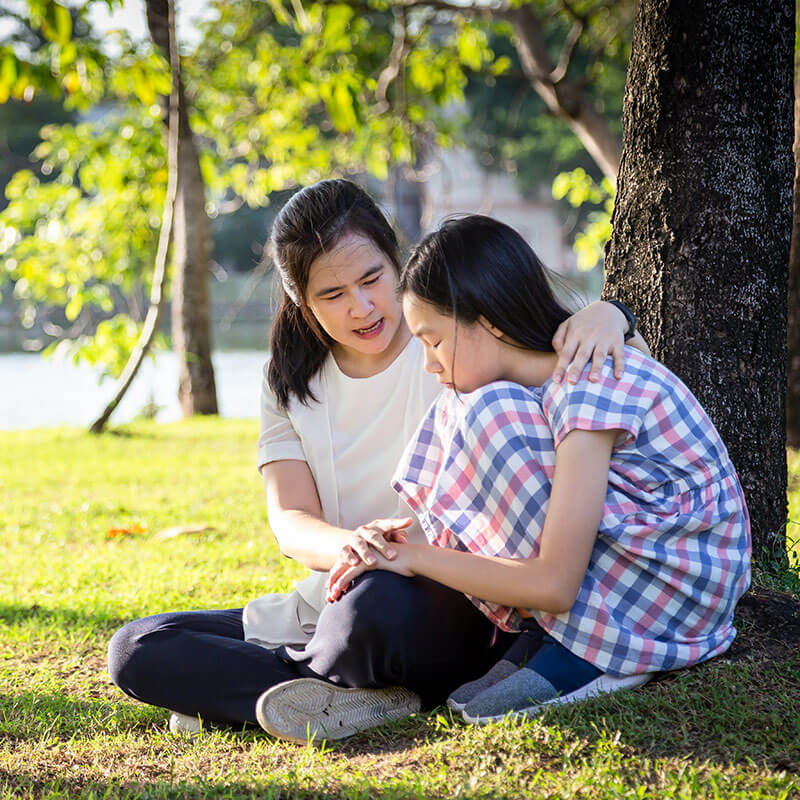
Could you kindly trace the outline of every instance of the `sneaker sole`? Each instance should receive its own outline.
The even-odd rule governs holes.
[[[448,699],[446,702],[447,707],[454,711],[458,712],[462,712],[466,706],[466,703],[462,703]]]
[[[262,694],[256,705],[256,716],[263,730],[278,738],[304,744],[310,740],[330,740],[346,738],[362,730],[407,717],[420,710],[421,705],[419,695],[401,687],[382,689],[364,689],[339,687],[314,678],[300,678],[276,685]]]
[[[620,678],[615,678],[604,674],[582,687],[566,695],[561,695],[526,708],[491,716],[482,716],[472,717],[462,710],[463,719],[467,722],[473,724],[485,724],[504,720],[509,717],[521,719],[538,714],[547,706],[573,703],[601,695],[623,690],[636,688],[645,684],[653,677],[654,673],[644,673]]]

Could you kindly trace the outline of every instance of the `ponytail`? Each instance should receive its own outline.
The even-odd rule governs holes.
[[[267,376],[268,383],[277,400],[279,408],[286,410],[292,393],[303,403],[317,400],[309,388],[309,382],[322,366],[329,352],[330,344],[328,337],[315,326],[310,325],[303,310],[283,291],[281,305],[273,321],[270,336],[271,359],[269,364]]]

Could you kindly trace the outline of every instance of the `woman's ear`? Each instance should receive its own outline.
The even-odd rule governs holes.
[[[484,316],[480,315],[478,320],[480,324],[494,336],[500,340],[504,339],[505,335],[500,329],[490,323]]]

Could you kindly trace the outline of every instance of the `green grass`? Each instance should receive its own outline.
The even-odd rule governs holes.
[[[166,733],[167,712],[126,699],[111,683],[105,671],[105,647],[114,629],[129,619],[158,611],[240,605],[262,592],[287,589],[302,572],[294,562],[281,558],[268,530],[260,479],[254,467],[256,423],[201,419],[172,425],[136,424],[99,438],[71,429],[0,433],[0,798],[200,798],[204,797],[435,798],[543,797],[552,798],[800,798],[800,653],[778,664],[756,655],[711,663],[669,675],[643,689],[549,712],[537,720],[470,728],[441,709],[334,744],[302,747],[275,741],[257,731],[210,730],[197,740],[178,739]],[[790,520],[800,521],[800,455],[791,452]],[[157,532],[176,525],[209,526],[206,532],[162,539]],[[109,529],[143,526],[145,533],[108,538]],[[797,576],[783,576],[785,587],[799,587]],[[797,540],[800,525],[792,524],[789,535]],[[800,544],[790,552],[796,566]]]

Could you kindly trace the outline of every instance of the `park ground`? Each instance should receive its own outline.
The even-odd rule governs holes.
[[[757,571],[756,585],[774,592],[743,605],[738,616],[740,635],[727,655],[695,668],[668,674],[642,689],[549,711],[537,720],[469,728],[442,708],[338,742],[302,747],[272,740],[260,731],[209,730],[197,739],[175,738],[167,732],[168,713],[127,699],[111,684],[105,669],[106,644],[113,631],[129,619],[165,610],[236,606],[261,593],[288,589],[301,573],[296,563],[281,557],[269,532],[260,479],[254,467],[256,422],[207,419],[164,425],[136,423],[97,438],[72,429],[0,432],[0,798],[373,798],[679,798],[800,798],[800,578],[796,575],[800,546],[789,547],[792,569],[774,577]],[[800,452],[790,452],[790,520],[800,521]],[[790,523],[790,539],[800,537],[800,524]]]

